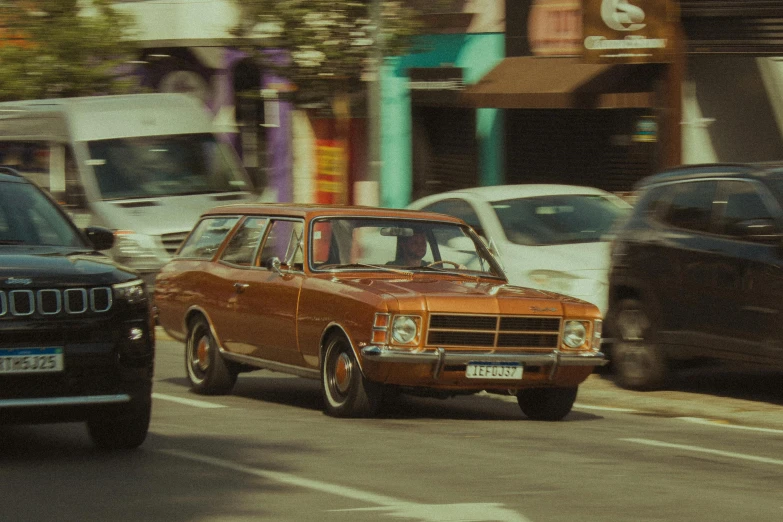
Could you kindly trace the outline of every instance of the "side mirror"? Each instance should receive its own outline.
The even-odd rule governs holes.
[[[281,269],[281,262],[279,258],[275,256],[268,259],[265,265],[267,269],[274,271],[280,275],[283,275]]]
[[[115,239],[114,234],[111,230],[101,227],[89,227],[83,230],[88,239],[96,250],[102,251],[111,249],[114,244]]]

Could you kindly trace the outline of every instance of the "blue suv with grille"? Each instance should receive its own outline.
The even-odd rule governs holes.
[[[150,422],[152,381],[154,362],[154,323],[146,287],[136,273],[117,264],[99,251],[111,248],[114,238],[110,230],[93,226],[79,231],[62,208],[48,194],[10,168],[0,166],[0,423],[39,423],[85,421],[94,444],[104,449],[128,449],[138,447],[145,440]]]

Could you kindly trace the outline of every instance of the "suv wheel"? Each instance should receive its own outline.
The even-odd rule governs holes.
[[[624,388],[636,390],[651,390],[663,387],[668,377],[669,370],[666,360],[659,347],[650,341],[654,327],[648,314],[640,301],[633,299],[628,299],[620,302],[614,315],[614,330],[619,338],[612,348],[612,364],[617,384]]]
[[[114,450],[133,449],[141,445],[147,436],[151,414],[151,400],[144,400],[132,413],[114,417],[100,417],[89,419],[87,425],[90,437],[96,447],[106,450]]]

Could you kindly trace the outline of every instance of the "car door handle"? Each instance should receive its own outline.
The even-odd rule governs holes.
[[[237,293],[241,293],[250,286],[249,285],[249,284],[237,282],[235,282],[234,285],[235,290]]]

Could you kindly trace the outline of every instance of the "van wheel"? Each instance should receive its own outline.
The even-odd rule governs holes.
[[[577,395],[578,387],[570,387],[568,388],[544,388],[524,389],[517,391],[517,397],[518,403],[523,413],[531,420],[558,421],[562,419],[571,411]]]
[[[669,372],[668,363],[660,348],[650,340],[655,327],[640,301],[633,299],[628,299],[620,302],[614,315],[614,330],[618,338],[612,349],[612,363],[615,379],[618,385],[626,389],[639,390],[653,390],[663,388],[668,380]]]
[[[322,367],[322,389],[326,414],[337,417],[370,417],[375,415],[379,412],[382,401],[382,385],[368,381],[362,374],[355,356],[348,341],[342,335],[332,335],[327,342]]]
[[[219,352],[218,345],[211,332],[208,322],[202,316],[190,322],[185,351],[185,363],[187,376],[192,390],[199,394],[212,395],[217,395],[229,393],[237,381],[237,372],[227,364]]]

